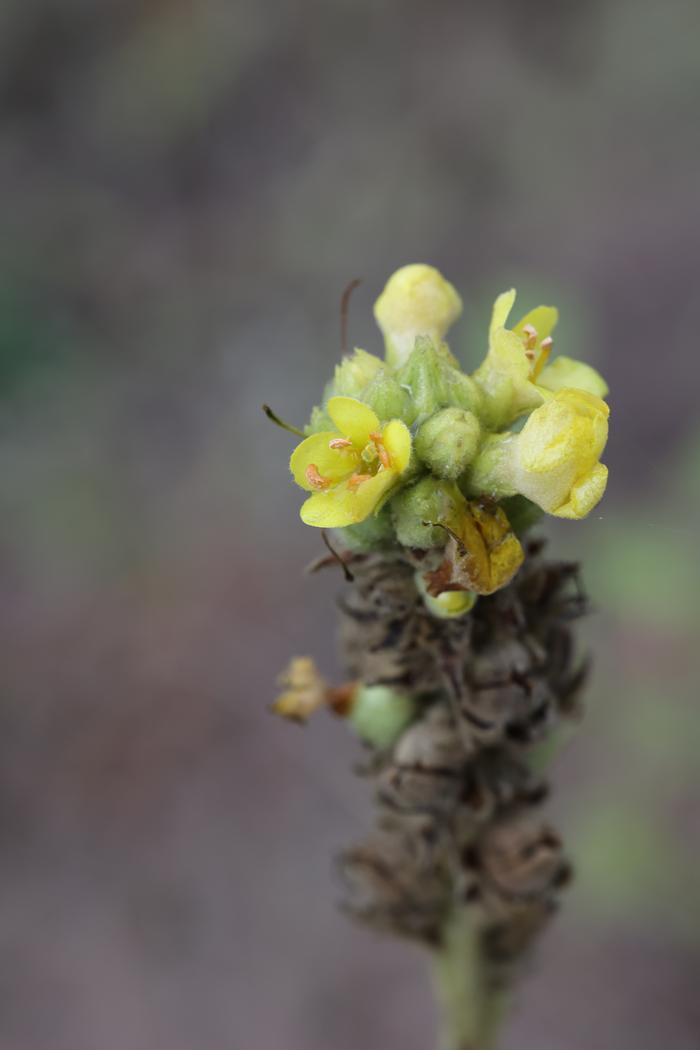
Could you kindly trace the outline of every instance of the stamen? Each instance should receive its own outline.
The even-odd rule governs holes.
[[[329,449],[342,449],[352,447],[352,441],[347,438],[340,437],[330,440],[329,445]]]
[[[305,472],[306,479],[312,488],[320,491],[326,489],[331,483],[331,479],[321,475],[316,465],[310,463]]]
[[[391,469],[391,458],[383,443],[382,435],[377,432],[370,432],[369,436],[376,448],[382,466],[386,469]]]
[[[545,365],[551,353],[553,345],[553,338],[550,336],[542,340],[540,347],[540,354],[532,370],[533,374],[532,376],[533,380],[537,379]]]
[[[537,331],[532,324],[528,324],[523,327],[523,338],[525,343],[526,349],[533,350],[537,344]]]
[[[352,489],[356,489],[359,485],[366,481],[371,479],[372,475],[370,474],[360,474],[354,473],[348,481],[348,487]]]

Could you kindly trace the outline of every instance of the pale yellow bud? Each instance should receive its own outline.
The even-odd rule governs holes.
[[[385,338],[387,362],[397,367],[403,364],[413,349],[417,336],[426,336],[439,345],[452,325],[462,313],[462,301],[455,289],[434,267],[424,264],[411,264],[400,269],[391,276],[374,307],[375,318]]]

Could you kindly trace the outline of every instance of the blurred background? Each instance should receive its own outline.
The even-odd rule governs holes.
[[[304,732],[268,716],[276,675],[291,654],[313,653],[326,673],[335,673],[331,605],[341,579],[302,574],[320,548],[318,534],[302,526],[286,463],[292,439],[264,421],[263,400],[292,422],[303,423],[339,355],[339,297],[351,278],[363,278],[350,311],[350,341],[378,352],[370,306],[393,268],[415,260],[437,264],[463,293],[466,307],[452,346],[470,368],[481,358],[491,301],[513,283],[523,308],[554,301],[563,311],[556,345],[601,367],[613,388],[609,493],[589,520],[550,529],[552,553],[581,558],[596,611],[582,629],[582,644],[597,651],[586,722],[555,765],[556,802],[551,809],[576,860],[578,878],[521,987],[505,1050],[690,1050],[700,1043],[700,773],[698,769],[700,428],[698,339],[700,11],[695,0],[593,2],[413,0],[5,0],[0,7],[0,377],[2,696],[0,707],[0,1048],[6,1050],[355,1050],[358,1046],[423,1050],[433,1044],[433,1011],[422,953],[351,927],[336,911],[331,856],[370,827],[368,787],[351,772],[361,750],[337,722],[320,718]]]

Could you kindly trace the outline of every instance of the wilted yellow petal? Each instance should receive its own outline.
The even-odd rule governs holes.
[[[410,432],[407,426],[400,420],[393,420],[384,427],[381,434],[383,443],[391,458],[391,468],[400,474],[407,468],[410,458],[412,441]]]
[[[356,399],[343,396],[336,396],[329,399],[327,406],[328,414],[340,432],[351,440],[359,451],[368,443],[371,432],[380,430],[380,421],[370,407]]]
[[[465,505],[463,514],[455,528],[449,530],[450,537],[445,549],[445,559],[438,569],[427,575],[429,593],[437,597],[449,587],[455,585],[482,595],[490,594],[506,585],[519,569],[524,559],[524,552],[519,540],[512,531],[506,514],[498,505],[473,501]]]
[[[278,683],[284,690],[277,698],[272,707],[273,712],[293,721],[305,722],[312,713],[326,703],[327,683],[320,674],[313,660],[308,657],[297,657],[292,659],[288,666],[278,679]]]
[[[335,483],[353,471],[358,461],[358,454],[354,448],[330,449],[330,442],[342,438],[338,432],[326,431],[308,437],[297,446],[290,459],[290,469],[297,484],[307,491],[314,491],[314,487],[309,481],[305,471],[312,465],[316,467],[320,475]]]

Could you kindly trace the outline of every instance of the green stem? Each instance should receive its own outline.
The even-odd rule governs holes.
[[[458,908],[453,914],[446,927],[444,944],[436,954],[434,961],[434,982],[442,1016],[442,1038],[440,1050],[495,1050],[497,1033],[504,1010],[504,995],[489,987],[479,935],[466,908]]]

